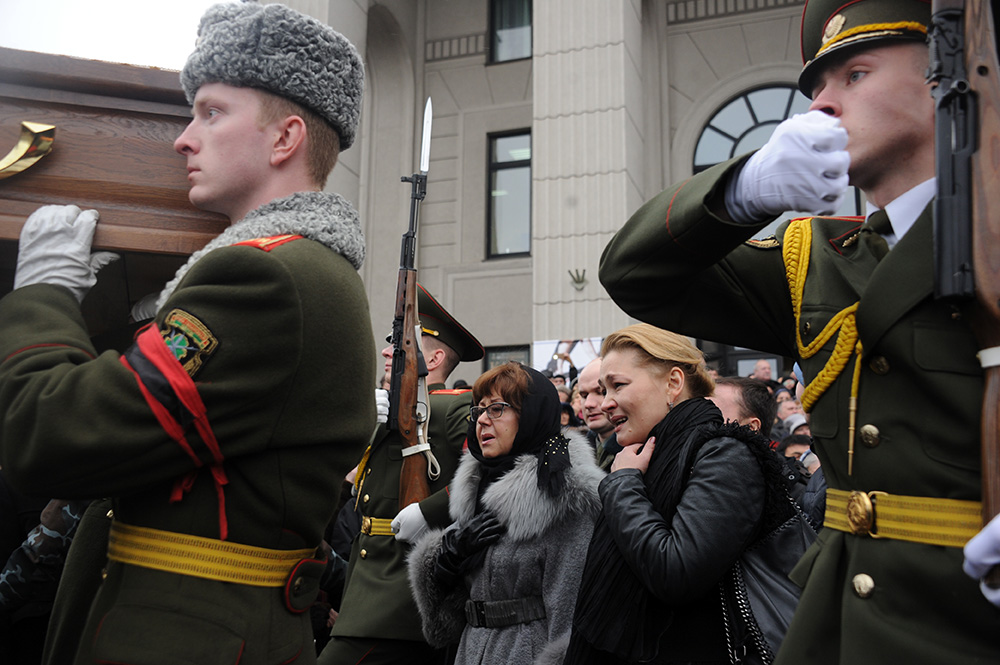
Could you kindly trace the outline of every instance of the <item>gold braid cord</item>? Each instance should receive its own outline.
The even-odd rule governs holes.
[[[847,307],[836,314],[810,344],[804,344],[801,335],[801,308],[811,249],[811,217],[791,221],[784,237],[782,251],[795,317],[797,346],[801,358],[806,359],[814,355],[837,333],[837,338],[833,352],[824,367],[806,387],[802,396],[803,411],[809,412],[819,398],[843,372],[852,354],[857,355],[852,379],[849,422],[848,474],[853,474],[853,449],[857,399],[860,375],[860,362],[862,355],[862,346],[858,338],[855,316],[859,302]]]

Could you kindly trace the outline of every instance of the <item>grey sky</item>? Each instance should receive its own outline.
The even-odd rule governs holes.
[[[180,70],[194,45],[198,22],[205,9],[220,0],[94,0],[87,2],[76,0],[0,0],[0,46],[25,50],[64,54],[78,57]]]

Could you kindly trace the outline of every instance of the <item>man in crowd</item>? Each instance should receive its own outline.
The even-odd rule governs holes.
[[[723,377],[716,380],[716,388],[711,399],[722,411],[724,419],[728,421],[735,421],[758,431],[765,437],[769,437],[777,406],[766,385],[760,380],[736,377]]]
[[[315,558],[344,476],[357,460],[374,426],[373,367],[358,360],[374,356],[366,292],[357,271],[364,257],[364,241],[355,210],[339,196],[321,191],[340,151],[354,142],[362,97],[363,65],[353,45],[329,27],[281,5],[217,4],[201,20],[198,43],[180,75],[194,117],[174,146],[186,159],[192,204],[227,216],[233,225],[193,256],[161,294],[155,318],[124,354],[95,352],[78,306],[96,279],[90,246],[99,213],[70,206],[41,208],[22,228],[14,290],[0,302],[0,407],[4,414],[0,443],[3,469],[19,487],[60,497],[115,496],[106,577],[92,605],[75,662],[289,662],[313,650],[308,608],[315,599],[323,564]]]
[[[779,441],[789,434],[785,421],[793,415],[803,413],[801,405],[799,401],[794,399],[786,399],[776,403],[776,411],[774,423],[771,434],[772,440]]]
[[[599,382],[601,362],[601,358],[595,358],[580,371],[577,382],[577,388],[583,401],[583,415],[584,423],[589,431],[588,437],[595,450],[596,461],[602,470],[609,471],[615,455],[620,449],[613,441],[614,426],[601,408],[604,392]]]
[[[798,87],[813,99],[810,111],[781,123],[763,149],[716,166],[664,191],[641,208],[609,244],[602,259],[601,278],[612,297],[629,315],[670,330],[797,359],[808,387],[802,398],[828,485],[824,534],[791,575],[806,588],[778,658],[778,665],[904,662],[914,664],[1000,662],[996,612],[962,570],[963,544],[980,530],[980,425],[983,377],[965,310],[933,299],[932,200],[934,196],[934,103],[924,79],[929,62],[927,40],[931,3],[918,0],[807,0],[802,21],[803,68]],[[770,242],[748,240],[775,217],[793,209],[828,214],[836,210],[849,182],[862,190],[873,212],[868,220],[816,217],[782,224]]]
[[[419,614],[410,592],[406,569],[407,541],[414,541],[427,526],[442,527],[450,523],[446,486],[452,479],[465,444],[472,393],[470,388],[446,390],[447,379],[460,362],[482,360],[485,351],[479,342],[418,283],[417,287],[422,351],[428,372],[426,381],[430,397],[428,442],[440,468],[437,477],[427,480],[431,496],[400,511],[399,498],[402,463],[402,442],[397,434],[380,425],[373,442],[356,475],[357,505],[362,517],[362,530],[353,543],[347,580],[339,615],[332,631],[333,638],[320,655],[319,662],[325,665],[348,663],[437,663],[442,655],[427,644],[422,633]],[[382,350],[387,375],[391,368],[393,350],[391,345]]]
[[[770,382],[772,378],[772,370],[770,362],[765,359],[759,359],[755,364],[754,370],[750,377],[766,383]]]

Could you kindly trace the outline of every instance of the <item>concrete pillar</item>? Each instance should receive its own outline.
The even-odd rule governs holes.
[[[600,337],[628,323],[627,317],[607,297],[598,280],[598,264],[602,248],[627,217],[641,203],[644,159],[641,28],[642,0],[550,0],[534,3],[533,28],[534,108],[533,125],[532,184],[534,340]],[[574,288],[571,272],[586,279],[581,289]]]

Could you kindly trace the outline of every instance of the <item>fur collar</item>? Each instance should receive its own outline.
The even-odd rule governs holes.
[[[287,197],[276,199],[250,212],[242,220],[232,225],[201,249],[193,253],[187,262],[182,266],[160,294],[157,303],[157,309],[161,308],[190,268],[207,253],[215,249],[258,238],[287,234],[295,234],[319,242],[345,257],[357,270],[361,267],[365,254],[365,242],[357,212],[350,203],[337,194],[318,192],[298,192]]]
[[[537,457],[533,454],[524,454],[517,459],[512,470],[491,485],[483,496],[484,505],[507,527],[507,538],[519,541],[531,540],[542,534],[558,521],[581,513],[596,518],[601,506],[597,489],[605,474],[596,465],[593,450],[582,435],[571,433],[566,436],[569,440],[569,452],[572,465],[566,472],[564,489],[557,498],[551,497],[537,487]],[[457,523],[467,522],[474,514],[476,493],[481,475],[482,465],[468,451],[461,459],[451,486],[450,514]]]

